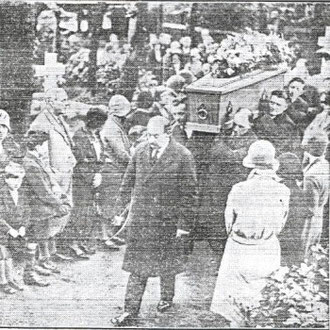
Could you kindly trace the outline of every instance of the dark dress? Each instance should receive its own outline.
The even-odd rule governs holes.
[[[293,265],[300,266],[300,263],[304,261],[304,251],[301,237],[305,222],[308,217],[312,217],[312,212],[308,209],[304,192],[297,184],[294,180],[289,180],[284,182],[286,186],[290,189],[290,195],[289,214],[285,225],[279,236],[281,248],[281,264],[289,267]]]
[[[94,138],[90,132],[84,128],[78,130],[74,137],[75,146],[73,150],[77,163],[74,169],[73,178],[73,200],[74,204],[71,228],[72,226],[73,236],[83,239],[89,239],[92,231],[98,221],[102,218],[106,219],[111,217],[116,198],[121,181],[121,174],[114,163],[107,157],[104,149],[104,145],[99,135],[95,135],[102,148],[99,160],[92,142]],[[95,189],[92,184],[94,176],[99,172],[102,176],[102,184]]]

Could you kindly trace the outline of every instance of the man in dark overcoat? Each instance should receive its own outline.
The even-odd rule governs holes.
[[[185,239],[193,226],[195,200],[196,196],[196,174],[192,155],[186,148],[175,141],[166,131],[169,123],[164,117],[156,116],[150,119],[147,128],[147,141],[141,144],[136,150],[129,164],[123,181],[117,206],[118,212],[131,200],[128,222],[127,246],[122,269],[131,273],[127,284],[125,300],[125,310],[122,315],[112,320],[115,325],[127,325],[135,319],[139,311],[144,291],[149,277],[160,276],[161,290],[161,300],[158,305],[158,311],[163,312],[172,306],[175,287],[175,276],[184,270],[185,254]]]
[[[278,154],[290,152],[300,155],[301,153],[299,132],[297,126],[287,113],[288,107],[288,103],[285,92],[276,90],[271,93],[269,104],[269,108],[268,112],[262,113],[254,120],[254,131],[259,139],[264,139],[270,141],[275,147]]]

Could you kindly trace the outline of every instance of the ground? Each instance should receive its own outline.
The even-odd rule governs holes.
[[[50,276],[51,286],[43,288],[26,286],[24,291],[11,296],[1,294],[0,326],[5,327],[9,326],[42,327],[95,327],[106,328],[112,326],[110,320],[122,312],[126,284],[129,274],[121,270],[124,248],[118,252],[100,251],[86,261],[60,263],[61,274]],[[215,260],[220,257],[210,250],[207,242],[198,242],[187,265],[187,271],[177,276],[175,304],[168,312],[161,314],[156,311],[156,306],[159,300],[159,278],[153,278],[149,280],[140,313],[139,327],[197,327],[225,327],[226,323],[224,319],[210,312],[209,308],[216,279],[217,267]]]

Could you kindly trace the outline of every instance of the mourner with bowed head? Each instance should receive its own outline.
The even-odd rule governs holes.
[[[123,265],[123,270],[131,272],[126,289],[124,313],[111,321],[116,325],[126,325],[133,324],[138,315],[142,299],[146,286],[149,277],[160,277],[161,293],[161,299],[157,307],[159,312],[163,312],[172,307],[175,293],[175,278],[177,274],[183,271],[185,260],[185,249],[183,237],[188,235],[193,225],[195,199],[196,195],[196,180],[193,157],[189,151],[170,137],[166,131],[170,122],[159,115],[150,119],[147,128],[147,141],[138,146],[128,166],[120,191],[120,198],[118,202],[118,210],[122,209],[131,200],[131,205],[128,216],[129,220],[128,226],[127,245]]]
[[[244,327],[244,316],[240,309],[240,305],[250,306],[258,302],[261,296],[261,291],[265,286],[269,275],[280,267],[280,245],[277,237],[282,229],[288,216],[290,191],[284,184],[280,183],[280,179],[276,174],[279,164],[275,157],[275,149],[269,141],[260,140],[253,143],[250,147],[247,155],[242,162],[245,167],[252,169],[247,179],[234,185],[228,197],[225,213],[225,221],[228,238],[220,266],[211,306],[211,311],[220,314],[229,321],[231,327]]]

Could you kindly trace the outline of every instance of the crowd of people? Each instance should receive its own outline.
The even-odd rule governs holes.
[[[206,49],[191,50],[188,37],[171,46],[165,57],[172,63],[167,66],[159,63],[160,44],[155,42],[149,61],[156,79],[143,77],[133,92],[113,95],[107,106],[90,106],[81,126],[75,131],[67,119],[69,104],[65,89],[53,88],[46,91],[44,107],[30,124],[23,145],[17,144],[11,135],[10,117],[6,111],[0,109],[0,161],[1,167],[0,214],[1,234],[0,285],[3,292],[10,294],[23,289],[22,281],[17,280],[12,262],[24,256],[23,284],[28,285],[49,286],[45,276],[61,271],[56,260],[87,259],[101,247],[111,251],[118,251],[121,244],[127,244],[123,268],[130,273],[125,300],[125,312],[112,320],[115,325],[126,325],[135,320],[138,314],[148,277],[161,276],[161,300],[156,308],[161,313],[172,307],[175,291],[175,276],[184,270],[184,264],[192,248],[191,241],[201,225],[206,227],[204,239],[208,239],[214,249],[218,242],[224,249],[211,308],[213,312],[223,315],[234,326],[242,326],[242,318],[236,304],[255,302],[266,282],[266,278],[281,265],[298,265],[310,255],[310,248],[326,236],[328,220],[325,210],[328,204],[329,188],[329,155],[327,151],[329,135],[330,91],[321,92],[298,77],[294,77],[285,89],[271,91],[270,96],[261,98],[258,109],[240,108],[228,114],[220,134],[215,139],[206,159],[208,166],[202,176],[197,177],[194,158],[198,152],[193,139],[188,137],[185,127],[188,117],[185,88],[202,72],[207,73],[210,67],[199,62]],[[186,51],[196,61],[184,66],[178,58],[183,59]]]

